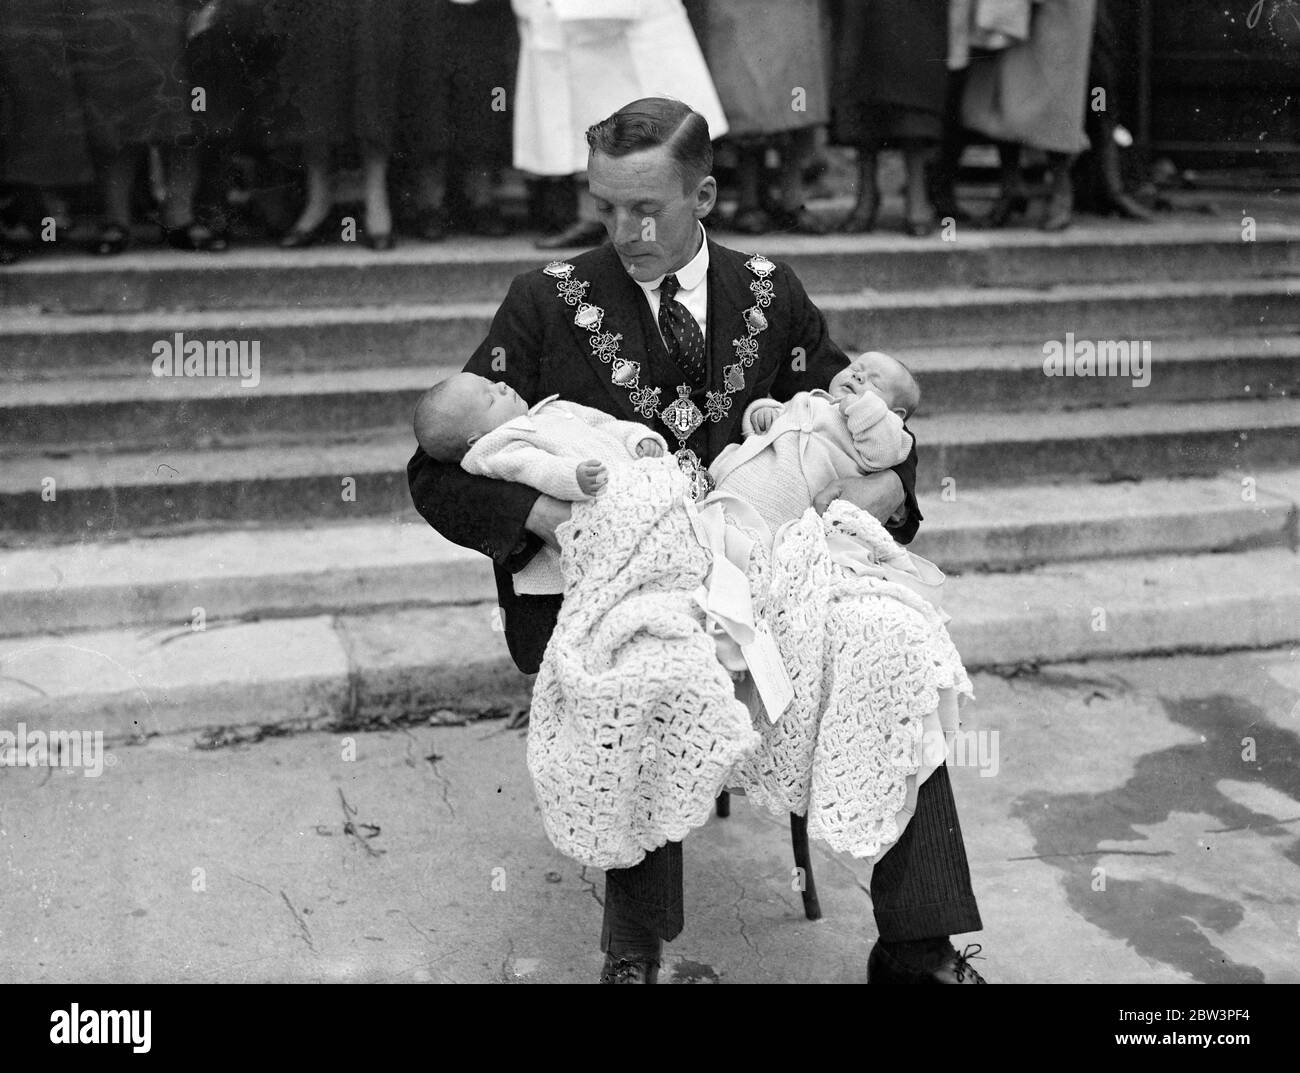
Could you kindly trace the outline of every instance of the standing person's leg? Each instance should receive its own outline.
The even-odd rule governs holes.
[[[805,194],[803,175],[804,168],[814,152],[815,127],[807,127],[787,132],[780,140],[780,200],[777,223],[781,229],[808,234],[825,234],[828,229],[818,218],[807,209],[804,202]]]
[[[1047,156],[1051,180],[1045,214],[1040,226],[1041,230],[1052,232],[1064,230],[1071,225],[1074,199],[1071,169],[1073,158],[1071,154],[1060,152],[1049,152]]]
[[[915,813],[897,843],[874,865],[870,893],[879,937],[868,964],[868,982],[983,982],[952,948],[948,936],[981,930],[982,923],[972,888],[968,863],[946,766],[939,767],[919,789]]]
[[[313,139],[303,144],[303,156],[306,173],[306,194],[305,203],[296,223],[281,240],[280,245],[286,248],[295,248],[309,245],[321,238],[333,203],[330,176],[330,148],[325,142]]]
[[[934,212],[929,200],[927,188],[927,166],[935,156],[935,147],[927,143],[911,142],[904,145],[903,152],[905,167],[905,232],[917,238],[933,233],[935,223]]]
[[[858,184],[857,201],[853,212],[838,226],[837,230],[848,233],[864,233],[874,230],[880,203],[880,195],[876,180],[877,164],[877,153],[874,146],[863,144],[857,149]]]
[[[958,222],[966,222],[969,218],[959,206],[956,196],[956,182],[962,156],[967,140],[967,134],[961,120],[961,103],[965,85],[966,70],[950,71],[943,123],[943,135],[939,154],[930,171],[930,195],[937,215],[941,218],[951,218]]]
[[[611,983],[655,983],[662,952],[662,941],[675,938],[683,928],[682,852],[681,842],[671,842],[647,854],[642,861],[630,868],[608,870],[606,876],[604,914],[600,947],[607,955],[601,981]]]
[[[392,232],[392,218],[387,188],[389,159],[387,151],[375,146],[367,146],[363,152],[363,175],[365,214],[364,223],[367,243],[372,249],[381,250],[391,249],[393,245]]]
[[[103,215],[101,229],[98,236],[91,244],[92,251],[100,255],[112,255],[122,252],[130,244],[131,208],[131,190],[134,181],[137,157],[134,147],[126,146],[108,156],[102,161],[98,181]]]
[[[166,173],[166,196],[161,210],[166,240],[173,248],[198,251],[220,252],[228,248],[226,239],[196,220],[194,212],[195,194],[199,185],[199,152],[196,146],[189,144],[168,146],[162,154]]]
[[[1005,226],[1015,214],[1024,212],[1029,205],[1019,170],[1020,154],[1020,146],[1014,142],[998,142],[1001,182],[1001,192],[985,221],[987,226],[993,228],[1000,228]]]

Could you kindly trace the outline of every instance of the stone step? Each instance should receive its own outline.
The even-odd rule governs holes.
[[[145,528],[256,522],[338,521],[412,514],[404,467],[413,450],[413,438],[404,427],[349,437],[339,433],[324,443],[290,444],[267,442],[198,449],[168,449],[116,453],[68,451],[11,456],[0,470],[0,542],[14,545],[26,532],[64,540],[103,539]],[[1300,463],[1300,405],[1292,399],[1205,403],[1011,415],[987,413],[955,414],[916,418],[922,497],[981,486],[1067,479],[1134,480],[1159,476],[1209,475],[1233,468],[1247,476]]]
[[[460,604],[496,600],[489,560],[447,541],[420,520],[368,521],[291,528],[265,527],[174,536],[0,550],[0,636],[17,636],[39,628],[54,631],[133,625],[172,628],[203,622],[365,610],[384,606]],[[1008,571],[1070,560],[1235,550],[1293,543],[1300,495],[1300,470],[1269,473],[1244,497],[1241,482],[1229,477],[1103,485],[1045,485],[963,490],[953,499],[929,496],[922,503],[926,519],[912,549],[938,563],[950,576],[973,571]]]
[[[0,307],[57,313],[118,313],[162,310],[279,307],[348,307],[412,303],[499,301],[513,276],[578,252],[540,253],[524,238],[498,240],[455,240],[441,244],[407,243],[387,254],[347,245],[296,251],[242,247],[211,258],[164,250],[131,252],[111,260],[86,256],[35,257],[0,271]],[[1028,230],[984,231],[962,226],[951,242],[937,236],[922,240],[887,234],[856,236],[744,236],[718,232],[713,236],[729,247],[788,261],[811,293],[827,294],[934,287],[999,287],[1061,283],[1233,279],[1300,274],[1300,228],[1261,223],[1254,242],[1244,242],[1239,219],[1211,222],[1164,221],[1142,229],[1100,221],[1083,222],[1060,236]]]
[[[259,385],[247,389],[234,379],[127,377],[28,381],[9,385],[0,401],[0,454],[12,454],[48,444],[67,449],[111,444],[117,450],[162,447],[202,447],[260,434],[285,442],[391,426],[411,413],[420,390],[457,370],[456,365],[293,373],[264,370]],[[1148,369],[1149,376],[1045,376],[1042,347],[1034,345],[903,348],[893,351],[921,378],[924,415],[967,411],[1062,410],[1168,402],[1296,397],[1300,392],[1300,339],[1299,335],[1268,339],[1253,336],[1155,340],[1148,363],[1116,366],[1131,373]]]
[[[0,377],[9,380],[50,379],[91,368],[104,375],[151,376],[156,343],[173,340],[177,332],[188,340],[256,345],[261,370],[289,371],[460,364],[485,337],[496,302],[323,308],[236,309],[76,316],[20,314],[0,320],[0,351],[6,358]],[[1293,334],[1300,325],[1300,280],[1288,279],[1064,285],[1040,288],[934,289],[816,296],[835,339],[846,349],[1022,342],[1039,346],[1073,332],[1077,340],[1149,340],[1251,332],[1266,336]]]
[[[917,436],[921,486],[917,493],[941,492],[945,486],[1001,484],[1053,479],[1138,480],[1152,476],[1194,476],[1233,470],[1249,476],[1261,470],[1300,463],[1300,403],[1291,398],[1245,402],[1195,403],[1102,409],[1063,413],[973,413],[918,417],[910,424]]]
[[[0,730],[101,731],[110,744],[157,734],[203,734],[210,740],[233,726],[263,726],[285,731],[318,727],[348,729],[418,720],[455,721],[526,705],[530,681],[511,667],[490,603],[233,623],[194,630],[185,626],[50,633],[0,641]],[[1295,552],[1269,549],[1249,552],[1058,564],[1015,575],[975,575],[950,580],[943,595],[952,634],[969,668],[1276,646],[1300,641],[1300,570]]]

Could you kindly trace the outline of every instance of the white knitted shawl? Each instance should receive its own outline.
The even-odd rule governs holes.
[[[857,857],[877,856],[898,838],[915,801],[916,787],[943,758],[929,752],[934,734],[955,729],[956,692],[970,693],[970,684],[937,609],[906,586],[871,576],[858,576],[832,559],[826,536],[838,533],[867,546],[892,540],[876,520],[839,499],[820,517],[811,509],[779,532],[770,558],[760,538],[747,570],[756,615],[769,626],[792,678],[796,699],[775,725],[748,687],[738,701],[731,678],[720,663],[697,596],[709,575],[710,555],[696,540],[684,503],[685,481],[671,457],[619,469],[602,497],[574,505],[571,520],[557,529],[566,594],[533,691],[527,758],[547,834],[557,849],[583,864],[606,869],[632,866],[652,850],[707,822],[719,790],[734,786],[776,814],[807,813],[809,834]]]
[[[573,505],[571,520],[557,529],[566,594],[533,691],[527,759],[548,836],[557,849],[584,864],[606,869],[632,866],[652,849],[680,839],[706,821],[733,765],[760,744],[748,710],[735,696],[732,679],[719,662],[696,593],[709,575],[710,555],[696,540],[685,505],[686,481],[672,456],[613,471],[603,496]]]
[[[937,608],[908,587],[873,576],[858,576],[832,559],[826,537],[837,532],[868,546],[893,541],[877,520],[843,500],[835,500],[821,518],[812,509],[777,533],[768,577],[754,586],[757,613],[773,633],[792,680],[796,698],[777,723],[771,723],[753,693],[748,696],[763,742],[759,751],[738,765],[730,783],[776,815],[808,814],[808,834],[856,857],[876,857],[897,840],[915,802],[916,786],[944,760],[944,738],[956,729],[956,693],[971,695],[971,685]]]

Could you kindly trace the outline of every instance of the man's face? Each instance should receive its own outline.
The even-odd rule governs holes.
[[[665,145],[617,157],[593,151],[588,160],[588,183],[601,221],[626,270],[634,279],[649,281],[682,268],[696,252],[697,221],[707,215],[716,200],[716,183],[710,175],[684,190],[681,175]]]

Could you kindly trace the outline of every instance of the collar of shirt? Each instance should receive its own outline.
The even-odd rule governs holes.
[[[690,311],[700,328],[701,334],[707,336],[707,276],[709,264],[709,256],[707,234],[700,223],[701,246],[699,250],[689,262],[675,273],[680,287],[674,298]],[[652,316],[657,323],[661,296],[659,289],[665,276],[649,281],[634,280],[644,293],[650,306]]]

